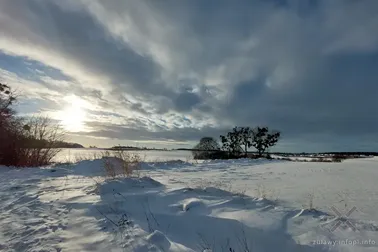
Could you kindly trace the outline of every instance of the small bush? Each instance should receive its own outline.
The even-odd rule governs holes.
[[[347,157],[346,156],[338,155],[334,155],[332,158],[332,162],[340,162],[344,161]],[[351,158],[353,158],[352,156]]]
[[[104,167],[106,175],[106,176],[115,179],[117,175],[116,170],[116,165],[114,163],[114,159],[107,157],[105,157],[104,160]]]
[[[64,134],[60,127],[50,119],[46,117],[34,117],[29,119],[21,118],[13,118],[8,120],[9,125],[13,127],[6,128],[2,128],[1,132],[5,134],[1,136],[0,153],[0,163],[7,166],[24,167],[44,166],[50,164],[52,160],[60,150],[57,146],[57,142],[62,140]]]
[[[315,194],[316,193],[312,192],[306,195],[306,202],[302,204],[303,209],[312,210],[316,209],[315,208],[314,204]]]
[[[217,141],[211,137],[202,137],[200,141],[194,148],[192,152],[193,158],[196,159],[215,159],[218,154],[219,156],[220,148],[220,147]]]
[[[127,151],[121,150],[111,152],[107,151],[103,153],[104,165],[105,172],[107,176],[111,178],[115,178],[118,176],[130,177],[134,175],[139,176],[139,172],[141,167],[142,157],[137,153],[132,153]]]

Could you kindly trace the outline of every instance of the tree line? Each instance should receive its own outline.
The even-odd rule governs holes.
[[[37,166],[46,165],[50,163],[55,155],[59,152],[61,147],[67,144],[63,143],[64,133],[60,126],[48,117],[20,117],[13,108],[17,99],[15,94],[8,85],[0,83],[0,165],[21,167],[30,166]],[[72,144],[67,145],[72,146]]]
[[[193,156],[196,159],[222,159],[233,158],[248,157],[249,155],[248,150],[253,146],[257,152],[257,157],[262,157],[268,149],[276,144],[280,138],[281,134],[279,131],[272,131],[267,127],[263,127],[258,127],[254,128],[246,127],[235,127],[225,135],[220,135],[221,145],[213,137],[203,137],[198,144],[194,147]]]

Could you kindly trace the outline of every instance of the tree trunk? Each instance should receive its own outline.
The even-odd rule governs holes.
[[[262,157],[263,151],[265,150],[259,149],[258,151],[259,157]]]

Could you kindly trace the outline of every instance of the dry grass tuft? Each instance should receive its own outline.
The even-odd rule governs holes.
[[[127,151],[120,150],[112,152],[107,151],[102,154],[102,158],[105,160],[104,165],[105,172],[108,177],[113,179],[119,176],[125,177],[140,176],[140,172],[142,160],[142,158],[139,153],[134,153]]]
[[[312,193],[308,193],[306,197],[306,202],[303,204],[302,205],[303,209],[312,210],[316,209],[315,208],[314,204],[315,194],[314,192],[310,192]]]

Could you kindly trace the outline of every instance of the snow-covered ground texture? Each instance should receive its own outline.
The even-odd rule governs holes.
[[[53,161],[58,162],[73,162],[84,159],[95,159],[99,158],[103,156],[104,152],[108,152],[111,155],[117,152],[117,151],[106,150],[102,149],[78,148],[77,149],[73,148],[64,148],[56,155]],[[124,151],[139,155],[142,160],[149,162],[160,162],[170,160],[182,160],[186,161],[192,159],[192,151],[176,151],[178,150],[170,151],[146,150],[140,151]]]
[[[207,161],[199,163],[190,163],[175,161],[160,163],[144,163],[139,178],[106,179],[103,160],[82,161],[77,164],[42,168],[10,169],[0,166],[0,200],[1,204],[0,219],[0,251],[165,251],[248,252],[265,251],[269,252],[322,251],[378,251],[378,188],[376,184],[378,176],[378,158],[347,160],[341,163],[303,163],[273,160],[253,160]]]

